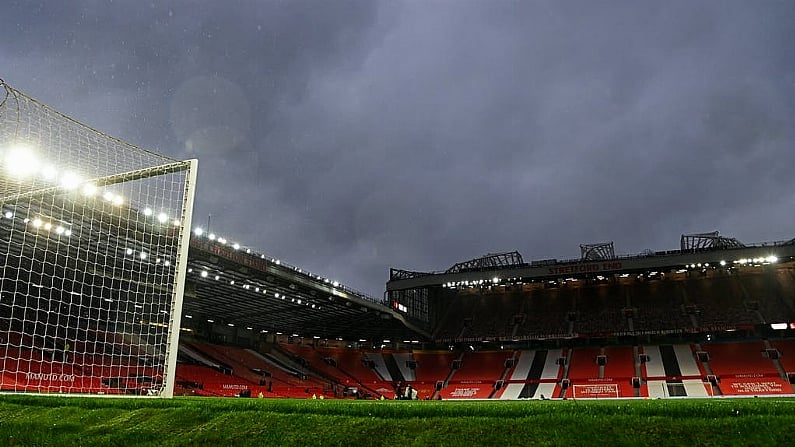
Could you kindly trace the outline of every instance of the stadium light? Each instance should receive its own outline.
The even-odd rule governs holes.
[[[719,264],[722,266],[725,266],[726,265],[726,261],[725,260],[721,260]]]
[[[97,186],[92,183],[87,183],[83,185],[82,190],[83,195],[90,197],[95,195],[97,192]]]
[[[42,169],[41,174],[44,179],[50,181],[54,181],[57,177],[58,173],[54,166],[50,165],[47,165]]]
[[[197,236],[202,236],[204,232],[204,230],[200,227],[198,227],[194,229],[194,234]]]
[[[80,178],[77,174],[71,172],[67,172],[62,176],[60,183],[62,187],[69,190],[77,188],[81,184],[82,180]]]
[[[152,216],[153,212],[153,211],[151,208],[147,207],[143,210],[143,214],[148,217],[148,216]]]
[[[18,145],[11,148],[6,154],[5,159],[6,169],[11,175],[21,179],[27,178],[36,172],[39,167],[39,161],[31,148],[23,145]]]
[[[158,214],[157,218],[158,222],[162,223],[166,223],[168,219],[168,215],[162,212]]]
[[[13,212],[9,211],[7,211],[4,213],[4,217],[8,219],[12,219],[14,215]]]
[[[768,256],[765,260],[769,263],[775,263],[779,260],[778,259],[776,256],[772,255],[770,256]]]

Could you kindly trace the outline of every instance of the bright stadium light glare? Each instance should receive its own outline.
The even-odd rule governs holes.
[[[769,263],[775,263],[779,260],[778,259],[776,256],[772,255],[770,256],[768,256],[765,260]]]
[[[197,236],[202,236],[204,232],[204,230],[200,227],[198,227],[194,229],[194,234]]]
[[[208,272],[205,270],[203,270],[200,275],[202,278],[206,278],[208,276]]]
[[[117,206],[121,206],[124,202],[124,200],[123,196],[119,195],[115,195],[112,200],[112,203]]]
[[[94,196],[97,192],[97,186],[92,183],[87,183],[83,185],[82,190],[82,194],[89,197]]]
[[[725,266],[726,265],[726,261],[725,260],[721,260],[720,263],[721,266]]]
[[[233,244],[233,248],[234,250],[238,250],[240,249],[240,245],[238,243],[234,243],[236,244]]]
[[[148,216],[152,216],[153,212],[153,211],[151,208],[147,207],[143,209],[143,214],[148,217]]]
[[[41,219],[39,218],[35,218],[32,222],[33,226],[37,228],[39,228],[42,224],[43,223]]]
[[[70,229],[67,229],[64,231],[64,235],[68,237],[71,236],[72,232]]]
[[[147,257],[148,256],[146,252],[141,252],[139,256],[141,258],[139,259],[145,260]]]
[[[133,254],[133,250],[131,248],[127,248],[125,251],[127,255],[131,255]]]
[[[52,227],[52,224],[50,222],[46,222],[44,225],[44,229],[50,231]]]
[[[114,199],[114,195],[113,193],[109,191],[105,191],[102,196],[104,200],[110,202]]]
[[[14,146],[6,153],[4,161],[5,161],[6,169],[11,175],[21,179],[27,178],[39,170],[39,162],[36,156],[30,148],[22,145]]]
[[[209,239],[213,241],[216,239],[216,235],[214,233],[210,233],[208,236]]]
[[[158,214],[157,219],[160,223],[164,223],[168,220],[168,216],[164,213],[160,212],[162,213]]]
[[[44,179],[48,181],[54,181],[57,177],[58,173],[54,166],[50,165],[46,165],[41,171],[41,174]]]
[[[12,219],[14,215],[13,212],[9,211],[7,211],[4,213],[4,217],[8,219]]]
[[[61,186],[66,189],[71,190],[76,188],[83,182],[77,174],[71,172],[67,172],[61,177],[60,182]]]

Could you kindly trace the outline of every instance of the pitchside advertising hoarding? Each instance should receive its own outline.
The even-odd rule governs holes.
[[[587,384],[579,384],[571,386],[574,398],[581,398],[585,399],[590,398],[594,399],[599,398],[615,398],[619,397],[619,385],[616,383],[591,383]]]

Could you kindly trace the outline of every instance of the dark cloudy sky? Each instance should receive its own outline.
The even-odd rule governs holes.
[[[78,120],[128,141],[179,159],[198,157],[200,168],[194,225],[205,226],[210,213],[213,232],[380,298],[391,266],[413,270],[444,270],[452,264],[492,252],[519,250],[527,260],[578,257],[580,244],[613,241],[621,254],[677,248],[680,234],[718,230],[747,243],[795,238],[795,1],[567,1],[448,0],[360,1],[5,1],[0,12],[0,79]]]

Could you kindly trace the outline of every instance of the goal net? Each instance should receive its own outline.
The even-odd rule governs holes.
[[[184,283],[190,232],[190,219],[196,175],[196,161],[178,161],[150,152],[92,129],[19,92],[0,80],[0,275],[0,392],[63,393],[98,395],[153,395],[170,397],[173,393]]]

